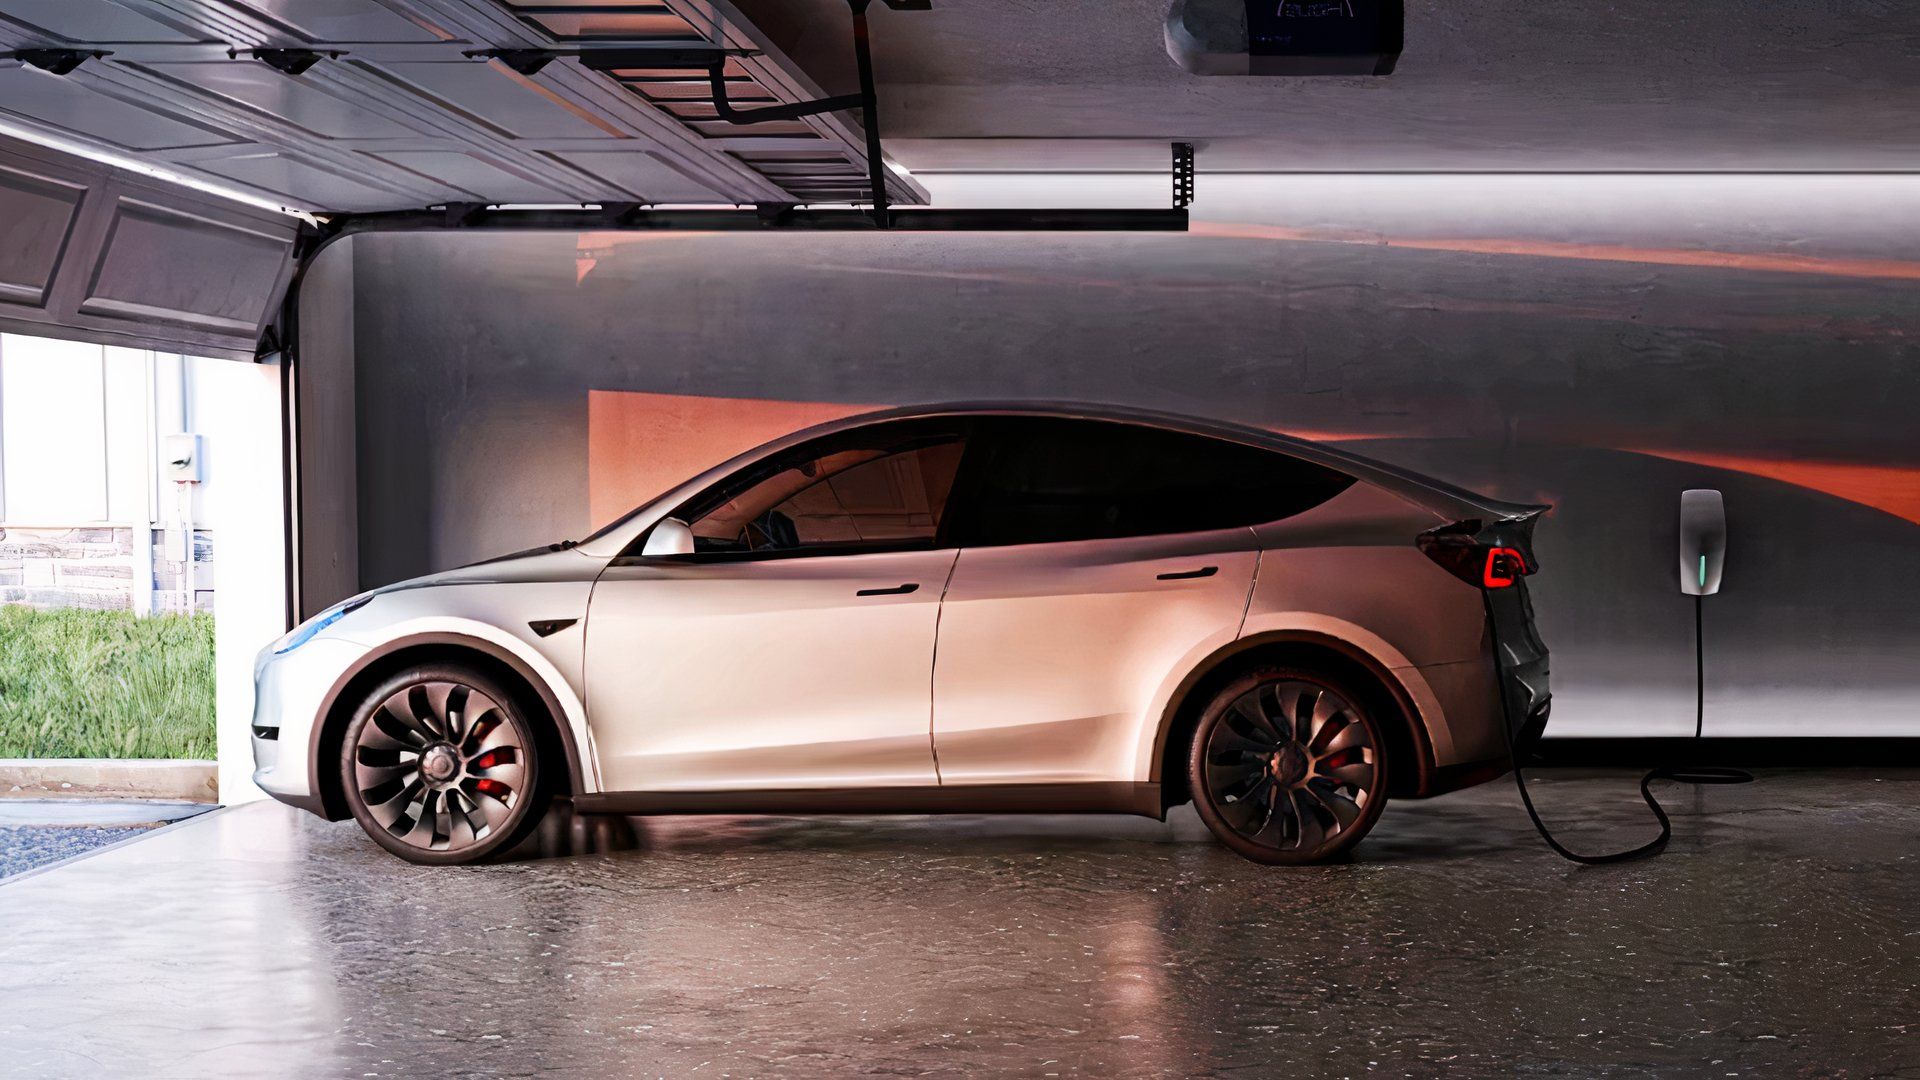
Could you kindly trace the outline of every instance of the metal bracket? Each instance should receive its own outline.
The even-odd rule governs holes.
[[[49,48],[26,48],[0,53],[0,59],[16,59],[26,64],[57,76],[67,75],[88,60],[102,58],[112,55],[111,51]]]
[[[1171,144],[1172,154],[1172,206],[1177,209],[1183,209],[1191,206],[1195,198],[1196,158],[1195,144],[1188,142],[1175,142]]]
[[[254,48],[246,49],[230,48],[226,51],[230,59],[236,59],[244,54],[290,76],[299,76],[323,58],[338,59],[346,53],[335,50],[322,51],[296,48]]]
[[[552,50],[503,48],[464,51],[463,55],[471,59],[498,59],[510,69],[523,76],[535,75],[548,64],[563,54]]]

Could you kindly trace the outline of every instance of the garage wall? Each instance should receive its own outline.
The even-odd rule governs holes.
[[[1157,407],[1349,440],[1352,448],[1502,496],[1557,505],[1541,534],[1540,614],[1556,659],[1556,734],[1678,734],[1691,732],[1690,602],[1677,592],[1673,545],[1678,492],[1693,485],[1723,488],[1733,524],[1726,593],[1707,602],[1710,734],[1920,734],[1920,428],[1909,415],[1920,394],[1920,235],[1920,189],[1901,178],[1283,178],[1210,181],[1194,236],[935,236],[425,235],[357,237],[352,259],[360,583],[369,586],[590,530],[590,391],[825,404],[881,404],[973,398],[1076,398]]]

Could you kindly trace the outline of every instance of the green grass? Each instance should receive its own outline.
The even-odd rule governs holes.
[[[214,621],[208,614],[135,617],[129,613],[71,609],[44,610],[0,604],[0,757],[213,758],[215,753]]]

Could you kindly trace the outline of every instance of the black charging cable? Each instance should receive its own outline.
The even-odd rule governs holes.
[[[1496,673],[1500,681],[1504,726],[1514,779],[1527,814],[1544,842],[1557,854],[1570,861],[1588,865],[1619,863],[1650,857],[1664,850],[1671,838],[1672,828],[1669,816],[1650,790],[1654,782],[1663,780],[1700,785],[1721,785],[1751,782],[1754,778],[1742,770],[1712,766],[1663,767],[1651,770],[1642,777],[1639,787],[1641,796],[1659,823],[1660,834],[1648,843],[1623,851],[1594,855],[1580,854],[1569,849],[1556,839],[1542,820],[1533,803],[1523,773],[1519,752],[1514,743],[1510,701],[1505,691],[1506,677],[1496,634],[1494,649]],[[1696,690],[1696,740],[1702,736],[1704,719],[1704,660],[1702,596],[1695,594],[1694,599]],[[1490,627],[1495,627],[1491,598],[1483,592]]]

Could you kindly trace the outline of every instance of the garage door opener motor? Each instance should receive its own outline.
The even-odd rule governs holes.
[[[1718,592],[1722,582],[1727,535],[1724,501],[1719,490],[1693,489],[1682,492],[1679,519],[1679,579],[1682,593],[1693,597],[1696,704],[1695,740],[1702,736],[1704,723],[1704,670],[1703,599]],[[1741,770],[1709,766],[1661,767],[1647,772],[1640,781],[1639,792],[1659,824],[1659,835],[1643,845],[1622,851],[1591,855],[1574,852],[1558,841],[1543,822],[1531,798],[1523,772],[1521,756],[1514,742],[1510,700],[1502,693],[1503,707],[1509,711],[1505,725],[1514,780],[1529,818],[1543,840],[1555,853],[1573,862],[1592,865],[1623,862],[1650,857],[1664,850],[1672,836],[1671,819],[1651,791],[1652,783],[1663,780],[1695,784],[1734,784],[1750,782],[1754,777]],[[1493,616],[1492,600],[1483,592],[1490,621]],[[1499,649],[1495,648],[1495,664],[1500,667]],[[1505,671],[1498,671],[1504,686]]]

